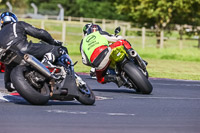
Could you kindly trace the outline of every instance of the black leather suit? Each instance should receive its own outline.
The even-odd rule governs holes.
[[[42,29],[38,29],[27,23],[22,21],[21,21],[14,23],[10,23],[3,26],[0,31],[0,47],[4,49],[8,48],[15,51],[20,51],[23,53],[27,53],[32,55],[39,59],[42,59],[45,53],[51,52],[55,55],[55,59],[56,58],[60,56],[59,50],[60,48],[60,46],[55,46],[56,44],[54,40],[48,32]],[[13,67],[13,65],[6,66],[6,67],[4,79],[5,83],[5,87],[7,82],[10,82],[10,74],[11,70]],[[27,35],[29,35],[35,38],[37,38],[43,41],[48,43],[48,44],[28,42],[27,37]]]

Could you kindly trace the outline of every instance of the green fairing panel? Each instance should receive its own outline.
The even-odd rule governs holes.
[[[83,39],[83,43],[82,46],[83,50],[88,58],[91,63],[90,58],[94,50],[98,47],[103,45],[105,46],[109,46],[107,39],[99,33],[99,31],[92,33],[87,36]]]

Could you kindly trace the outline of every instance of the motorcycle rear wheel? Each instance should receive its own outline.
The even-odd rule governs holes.
[[[150,94],[152,92],[153,88],[147,77],[141,72],[133,62],[127,62],[124,66],[123,68],[126,74],[130,79],[131,81],[134,85],[135,87],[136,85],[136,91],[141,92],[143,94]]]
[[[48,85],[46,83],[41,87],[40,92],[35,89],[28,81],[29,80],[25,77],[25,73],[28,72],[30,72],[30,68],[26,67],[28,66],[18,65],[12,70],[11,75],[11,80],[18,93],[25,99],[30,103],[34,105],[43,105],[47,104],[48,101],[50,97],[50,91]]]

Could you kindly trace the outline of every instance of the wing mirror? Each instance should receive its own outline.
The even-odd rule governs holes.
[[[120,26],[119,28],[118,26],[115,30],[115,35],[117,35],[121,30]]]

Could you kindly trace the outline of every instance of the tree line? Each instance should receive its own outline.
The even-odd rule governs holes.
[[[113,1],[101,0],[9,0],[9,2],[14,6],[19,8],[25,12],[32,10],[31,3],[34,3],[38,8],[39,13],[45,15],[45,14],[52,15],[57,15],[59,11],[59,9],[57,5],[58,3],[62,5],[64,9],[65,13],[64,12],[65,16],[83,17],[90,18],[95,18],[104,19],[102,18],[109,19],[128,20],[125,15],[117,14],[117,10],[115,6]],[[0,3],[0,8],[6,7],[6,3],[8,0],[2,0],[1,5]]]
[[[9,0],[12,5],[21,9],[26,12],[32,8],[30,3],[34,3],[37,5],[39,13],[45,14],[45,11],[49,11],[49,13],[55,11],[58,13],[59,9],[56,4],[60,3],[65,10],[65,16],[84,17],[92,18],[125,20],[134,22],[139,24],[139,26],[151,27],[151,26],[155,27],[164,28],[168,26],[168,24],[179,24],[200,25],[200,0],[108,0],[51,0]],[[8,0],[1,0],[0,8],[5,7]]]
[[[157,35],[159,39],[160,33],[160,31],[166,29],[170,29],[172,25],[176,24],[180,25],[179,33],[180,35],[180,39],[182,39],[182,35],[183,35],[185,31],[181,25],[187,24],[192,26],[191,32],[187,34],[199,36],[199,42],[198,46],[200,49],[200,27],[199,29],[200,23],[200,1],[198,0],[115,0],[115,4],[118,12],[119,13],[127,14],[129,16],[129,20],[139,24],[142,26],[147,27],[154,27],[157,31]],[[159,44],[161,40],[157,39],[157,44]]]
[[[158,37],[161,30],[173,28],[172,25],[175,24],[183,25],[185,24],[192,25],[192,32],[190,32],[190,35],[193,34],[200,36],[200,29],[197,28],[200,26],[200,0],[108,0],[50,0],[10,0],[10,3],[15,6],[26,12],[31,9],[30,3],[35,3],[38,7],[39,13],[41,14],[58,13],[59,11],[57,4],[60,3],[65,10],[65,16],[83,17],[92,18],[100,18],[121,20],[130,21],[138,27],[145,27],[149,28],[149,27],[157,29],[158,33]],[[0,9],[6,6],[6,0],[1,0]],[[184,29],[180,29],[180,34],[184,34]],[[158,42],[159,44],[159,39]]]

